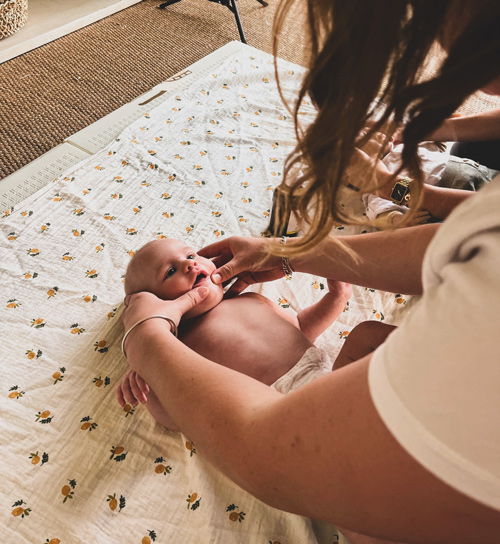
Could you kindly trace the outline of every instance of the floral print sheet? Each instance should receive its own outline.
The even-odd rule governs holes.
[[[339,542],[344,538],[334,528],[270,508],[236,486],[214,469],[186,436],[162,429],[142,406],[121,408],[115,401],[115,387],[128,367],[120,349],[124,270],[135,250],[153,238],[178,237],[198,248],[229,235],[259,236],[268,223],[274,187],[281,181],[284,159],[294,146],[293,121],[278,96],[271,56],[252,51],[232,57],[207,77],[197,81],[128,127],[115,141],[15,207],[1,211],[0,390],[3,483],[0,487],[0,516],[3,543],[197,543],[252,543]],[[335,357],[353,326],[364,319],[398,321],[409,299],[358,287],[343,314],[317,342]],[[295,311],[318,300],[327,285],[325,279],[295,274],[293,278],[255,288],[284,308]],[[303,72],[298,66],[279,62],[285,96],[294,97]],[[315,115],[312,105],[305,103],[301,112],[305,123]]]

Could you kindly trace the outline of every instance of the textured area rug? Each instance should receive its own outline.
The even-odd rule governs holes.
[[[129,8],[62,38],[0,65],[0,179],[14,172],[60,143],[66,138],[126,103],[230,41],[240,39],[234,17],[227,7],[205,0],[183,0],[164,10],[158,10],[161,0],[146,0]],[[248,44],[264,51],[271,52],[271,31],[278,0],[270,0],[269,6],[265,7],[255,0],[238,0],[238,8]],[[299,8],[291,15],[283,36],[280,56],[287,60],[304,65],[303,18]],[[481,94],[469,101],[460,111],[465,113],[500,107],[500,99]]]
[[[234,16],[226,7],[206,0],[184,0],[164,10],[159,10],[160,0],[146,0],[98,22],[0,65],[0,93],[2,104],[0,112],[0,178],[7,176],[62,142],[67,137],[92,123],[232,40],[240,40]],[[238,0],[238,9],[248,44],[267,52],[271,52],[271,29],[277,2],[272,0],[266,8],[255,0]],[[280,56],[288,60],[301,64],[302,30],[299,17],[293,17],[288,25]]]

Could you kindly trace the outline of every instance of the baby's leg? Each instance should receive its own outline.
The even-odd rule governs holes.
[[[380,345],[385,341],[387,337],[396,327],[392,325],[385,324],[378,321],[366,321],[359,324],[351,331],[344,344],[333,366],[333,371],[354,362],[371,353]]]
[[[348,539],[350,544],[399,544],[392,541],[383,540],[368,536],[356,533],[352,531],[347,530],[337,527],[344,536]]]

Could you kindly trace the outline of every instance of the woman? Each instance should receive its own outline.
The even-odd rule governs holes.
[[[316,211],[306,236],[285,248],[290,259],[282,261],[283,247],[264,239],[231,238],[203,249],[202,255],[215,258],[214,282],[238,278],[232,289],[236,293],[249,284],[279,278],[287,268],[395,292],[423,294],[420,304],[384,342],[388,331],[377,332],[379,349],[367,346],[347,358],[358,360],[284,397],[269,388],[193,353],[175,338],[166,319],[141,319],[161,313],[178,323],[182,315],[205,297],[203,286],[174,301],[162,301],[145,292],[126,297],[125,330],[133,329],[126,346],[129,363],[151,386],[173,420],[220,470],[253,495],[273,506],[332,523],[366,535],[403,542],[498,542],[500,533],[500,427],[495,416],[499,413],[498,312],[500,305],[500,236],[499,232],[500,184],[498,178],[466,201],[439,227],[434,224],[344,238],[344,247],[326,237],[334,221],[345,216],[338,210],[337,193],[342,183],[366,190],[366,184],[352,162],[367,160],[355,147],[364,143],[357,135],[371,120],[370,106],[382,85],[385,113],[380,121],[409,119],[404,133],[405,149],[404,162],[414,181],[387,178],[379,167],[369,181],[381,187],[380,192],[397,199],[410,195],[412,208],[434,196],[422,191],[415,151],[418,141],[438,127],[478,87],[500,95],[500,9],[498,2],[430,1],[311,0],[307,3],[311,59],[301,96],[308,91],[318,106],[318,117],[303,135],[287,167],[301,159],[305,178],[291,182],[291,195],[306,181],[299,203],[304,211],[313,198]],[[438,77],[419,86],[414,81],[433,40],[438,39],[450,53]],[[451,191],[442,196],[450,210],[465,197],[459,192]],[[277,19],[278,33],[291,2],[284,2]]]

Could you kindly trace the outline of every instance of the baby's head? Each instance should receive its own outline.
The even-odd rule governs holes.
[[[209,311],[221,301],[223,296],[223,287],[215,284],[211,280],[211,275],[216,267],[210,259],[198,256],[194,250],[182,241],[166,238],[150,242],[138,250],[130,262],[125,277],[125,294],[130,294],[145,291],[151,292],[163,300],[174,300],[194,288],[202,285],[209,288],[209,294],[200,304],[184,315],[188,318],[195,317]]]

